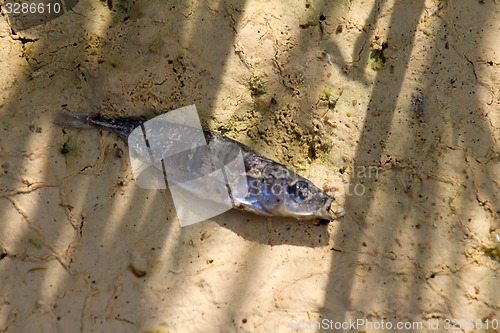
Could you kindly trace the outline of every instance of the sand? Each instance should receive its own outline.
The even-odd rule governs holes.
[[[121,1],[80,1],[64,15],[25,30],[11,28],[5,6],[0,21],[0,295],[0,332],[320,332],[445,332],[453,324],[464,332],[500,332],[500,33],[500,4],[493,0],[447,1],[137,1],[132,3]],[[125,143],[110,133],[97,130],[64,129],[53,124],[55,111],[95,112],[107,117],[150,117],[195,103],[204,127],[221,132],[282,163],[329,191],[346,210],[346,216],[327,225],[284,218],[267,218],[233,210],[203,222],[181,229],[169,191],[141,189],[135,185]]]

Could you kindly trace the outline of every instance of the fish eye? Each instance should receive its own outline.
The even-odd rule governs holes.
[[[288,190],[289,194],[291,194],[295,200],[299,201],[303,201],[308,200],[312,197],[308,184],[304,181],[297,181],[295,184],[288,186]]]

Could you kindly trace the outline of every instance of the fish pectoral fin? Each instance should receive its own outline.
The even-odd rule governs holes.
[[[268,217],[272,215],[262,210],[255,207],[251,204],[238,201],[235,201],[233,204],[233,208],[239,210],[249,212],[257,215],[266,216]]]

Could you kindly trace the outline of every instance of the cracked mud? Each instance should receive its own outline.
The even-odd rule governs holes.
[[[437,322],[442,332],[447,320],[461,319],[484,324],[460,331],[500,331],[500,74],[499,5],[494,1],[328,1],[258,2],[137,1],[132,3],[121,1],[77,2],[66,14],[21,32],[12,29],[4,10],[0,18],[0,274],[0,332],[188,332],[201,331],[248,332],[308,332],[307,325],[325,319],[340,323],[363,318],[375,322],[421,322],[424,327],[417,332],[437,332],[427,325]],[[97,130],[64,129],[53,125],[54,111],[94,112],[109,117],[151,117],[195,102],[204,127],[221,132],[290,167],[334,195],[347,216],[329,225],[265,218],[234,211],[180,230],[169,191],[149,191],[135,187],[125,146],[116,136]],[[361,326],[358,331],[377,331]]]

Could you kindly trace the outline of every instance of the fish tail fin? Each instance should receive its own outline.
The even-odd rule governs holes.
[[[64,126],[75,128],[87,128],[92,127],[91,116],[89,113],[67,112],[58,112],[55,116],[55,123],[59,125]]]

